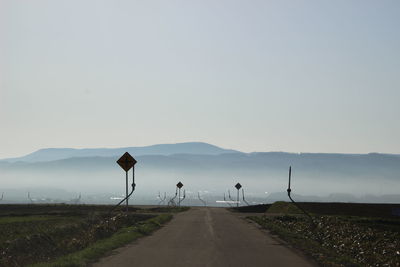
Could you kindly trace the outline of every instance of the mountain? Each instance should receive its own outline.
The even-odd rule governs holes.
[[[187,143],[167,144],[160,144],[148,146],[138,147],[108,148],[87,148],[83,149],[63,148],[50,148],[42,149],[22,157],[4,159],[0,161],[13,162],[39,162],[52,161],[78,157],[114,157],[121,156],[123,153],[128,152],[133,156],[152,155],[161,155],[166,156],[176,154],[187,154],[210,155],[216,155],[226,153],[239,153],[239,151],[228,149],[224,149],[207,143],[199,142],[185,142]]]
[[[395,155],[371,153],[367,154],[335,154],[271,152],[241,153],[202,143],[186,143],[173,145],[164,145],[136,148],[72,150],[55,149],[53,155],[44,149],[15,161],[0,161],[0,189],[8,193],[7,189],[24,188],[28,191],[35,193],[32,188],[43,186],[84,193],[125,192],[125,174],[115,161],[127,150],[136,158],[135,173],[136,193],[148,197],[153,197],[158,191],[166,192],[170,195],[174,193],[176,182],[182,181],[188,194],[192,194],[196,199],[198,191],[209,192],[220,198],[229,191],[236,194],[235,183],[240,182],[249,197],[279,198],[268,193],[286,191],[288,183],[288,168],[292,165],[292,193],[306,196],[313,196],[313,200],[323,197],[333,201],[360,201],[362,195],[397,195],[391,198],[377,199],[369,196],[363,201],[399,201],[397,196],[400,186],[400,157]],[[63,158],[58,160],[49,160],[51,155]],[[129,177],[134,174],[130,171]]]
[[[138,162],[137,167],[144,170],[178,170],[188,172],[202,172],[207,173],[215,171],[227,171],[235,173],[253,173],[286,172],[289,166],[292,166],[294,175],[301,174],[306,177],[327,176],[335,177],[339,180],[343,177],[370,177],[376,179],[385,178],[397,181],[400,179],[400,158],[395,155],[379,154],[323,154],[272,152],[240,153],[236,152],[217,154],[204,154],[208,151],[203,150],[203,154],[177,153],[168,155],[166,150],[164,155],[154,149],[154,155],[148,150],[144,150],[142,154],[132,152]],[[79,157],[68,157],[64,154],[60,155],[66,157],[58,160],[38,161],[21,160],[12,162],[8,161],[0,162],[0,170],[38,170],[47,171],[53,169],[68,171],[73,170],[86,171],[103,170],[119,168],[115,162],[122,153],[119,152],[111,156],[83,156],[82,152]],[[229,151],[221,149],[216,151]]]

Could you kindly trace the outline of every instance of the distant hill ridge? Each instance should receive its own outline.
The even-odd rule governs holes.
[[[86,148],[82,149],[66,148],[50,148],[42,149],[22,157],[4,159],[0,161],[13,162],[42,162],[59,160],[77,157],[112,157],[119,156],[126,152],[128,152],[135,156],[152,155],[159,155],[166,156],[176,154],[187,154],[210,155],[217,155],[227,153],[241,153],[239,151],[221,148],[217,146],[202,142],[184,142],[186,143],[166,144],[160,144],[148,146],[136,147],[108,148]]]
[[[260,152],[244,153],[236,150],[226,149],[206,143],[200,142],[185,142],[187,143],[165,144],[160,144],[148,146],[136,147],[106,148],[86,148],[82,149],[66,148],[51,148],[41,149],[25,156],[0,160],[3,164],[19,162],[34,163],[57,161],[75,158],[85,161],[100,157],[105,158],[118,157],[127,151],[135,157],[150,156],[158,161],[164,161],[175,154],[175,158],[190,160],[197,162],[207,162],[212,165],[216,164],[221,165],[227,162],[233,161],[237,161],[244,165],[248,163],[265,166],[267,165],[276,167],[282,165],[295,164],[300,161],[304,164],[310,165],[319,165],[319,167],[330,165],[336,169],[339,165],[361,165],[365,164],[369,167],[378,164],[383,166],[399,164],[400,154],[382,154],[378,153],[360,154],[318,153],[300,153],[278,152]]]

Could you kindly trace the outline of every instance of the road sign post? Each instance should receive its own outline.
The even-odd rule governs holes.
[[[291,165],[289,168],[289,177],[288,188],[287,190],[288,196],[292,203],[306,215],[310,220],[311,226],[312,226],[314,230],[317,226],[314,222],[314,221],[311,215],[307,212],[299,205],[295,202],[291,196],[291,172],[292,174]]]
[[[181,199],[180,195],[181,189],[183,186],[184,185],[180,182],[177,182],[179,183],[175,186],[177,186],[179,191],[178,201],[178,205],[180,208]]]
[[[237,183],[235,186],[235,187],[237,190],[237,207],[239,207],[239,191],[241,187],[242,187],[240,183]]]
[[[133,185],[132,183],[133,189],[133,191],[135,186],[134,173],[134,165],[138,162],[127,152],[126,152],[117,160],[117,164],[120,165],[121,168],[125,170],[126,174],[126,212],[128,212],[128,197],[129,199],[128,192],[128,172],[132,167],[133,169],[133,174],[132,172],[133,181]]]
[[[127,198],[128,194],[128,173],[126,170],[126,212],[128,212],[128,196]]]

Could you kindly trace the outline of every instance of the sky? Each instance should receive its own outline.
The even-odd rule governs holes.
[[[259,151],[317,152],[331,153],[400,153],[400,49],[400,2],[396,0],[277,1],[210,0],[198,1],[64,0],[0,0],[0,158],[21,156],[42,148],[55,147],[69,147],[78,148],[140,146],[164,143],[200,141],[246,152]]]

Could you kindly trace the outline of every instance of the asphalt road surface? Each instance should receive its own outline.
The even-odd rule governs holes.
[[[195,207],[186,212],[176,214],[171,222],[151,235],[138,240],[127,246],[116,250],[110,256],[103,258],[93,265],[97,267],[104,266],[137,266],[144,267],[151,266],[158,267],[169,266],[174,267],[185,266],[240,267],[274,266],[297,267],[316,265],[292,249],[288,248],[278,240],[269,236],[266,232],[259,229],[252,223],[245,220],[236,214],[230,212],[223,208],[199,208]]]

